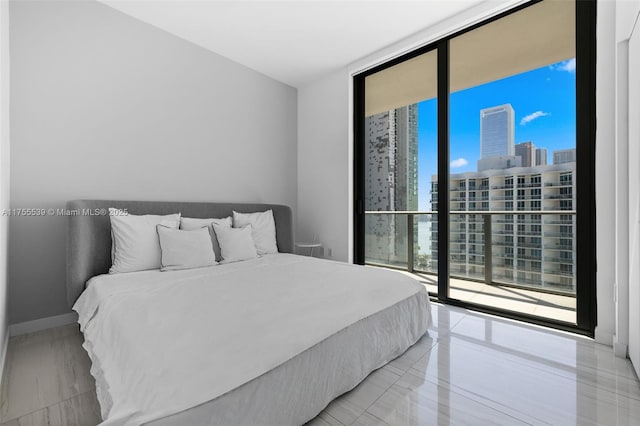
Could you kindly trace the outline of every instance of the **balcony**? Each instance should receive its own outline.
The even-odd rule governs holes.
[[[513,223],[513,219],[495,219],[494,222],[497,223],[504,223],[511,224]]]
[[[548,244],[550,245],[545,245],[545,249],[549,250],[568,251],[573,251],[573,246],[569,245],[558,245]]]
[[[540,261],[544,258],[540,255],[533,255],[521,254],[517,254],[515,258],[523,260],[529,260]],[[546,261],[548,260],[545,256],[544,260]]]
[[[534,219],[530,217],[526,218],[520,219],[517,219],[517,223],[520,224],[539,224],[541,223],[540,219]],[[520,212],[517,213],[520,214]]]
[[[546,194],[545,197],[545,199],[574,199],[573,194]]]
[[[528,242],[516,242],[514,245],[518,246],[516,247],[530,248],[537,249],[541,248],[542,243]]]
[[[469,229],[465,232],[468,234],[484,234],[484,232],[483,230],[473,229]]]
[[[568,238],[572,238],[574,237],[574,233],[572,232],[569,233],[565,232],[547,232],[543,235],[546,237]]]
[[[576,297],[541,292],[499,284],[489,285],[478,281],[451,277],[449,281],[449,294],[451,298],[481,305],[498,307],[509,311],[539,316],[569,323],[576,323]],[[438,289],[437,275],[420,272],[410,273],[406,271],[399,271],[414,278],[424,285],[430,294],[436,295]],[[495,277],[503,281],[507,281],[511,278],[503,277]],[[538,281],[530,280],[532,285]]]
[[[573,259],[558,257],[552,257],[549,256],[545,257],[545,262],[550,263],[557,263],[568,264],[573,265]]]
[[[514,254],[512,253],[494,253],[492,254],[493,258],[510,259],[514,259]],[[523,257],[518,257],[521,258]]]
[[[553,187],[570,186],[572,185],[572,181],[564,181],[560,182],[546,182],[545,185],[547,187]]]
[[[552,220],[544,222],[544,224],[549,225],[571,225],[573,224],[573,220],[569,219],[570,220]]]
[[[517,188],[536,188],[541,187],[541,183],[539,182],[535,182],[533,183],[518,183]]]
[[[450,294],[465,295],[464,301],[476,302],[503,309],[510,309],[515,304],[524,306],[524,299],[530,300],[528,308],[529,312],[547,312],[543,316],[575,323],[575,274],[565,272],[570,266],[575,271],[575,263],[565,257],[563,253],[571,254],[574,245],[553,244],[554,240],[535,242],[519,242],[515,239],[504,240],[504,236],[513,235],[514,231],[502,229],[501,223],[513,223],[518,218],[505,219],[505,215],[514,215],[509,211],[460,211],[450,213],[449,256]],[[437,212],[375,212],[365,212],[366,217],[387,216],[390,224],[389,229],[396,233],[393,238],[384,237],[384,244],[392,244],[396,252],[377,257],[370,252],[366,244],[366,264],[373,266],[389,267],[432,279],[438,271],[438,228],[435,219]],[[521,232],[517,235],[549,236],[570,238],[568,234],[559,232],[550,219],[559,215],[575,215],[574,211],[544,211],[521,211],[516,214],[528,215],[526,223],[537,223],[541,230]],[[462,229],[454,224],[476,224],[474,229]],[[506,294],[517,295],[521,300],[516,302]],[[550,306],[550,300],[561,301],[557,306]],[[529,249],[535,249],[536,254],[528,253]],[[483,296],[473,295],[471,289]],[[534,221],[530,216],[534,214],[538,216]]]

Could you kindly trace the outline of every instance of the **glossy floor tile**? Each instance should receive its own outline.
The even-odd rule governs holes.
[[[640,386],[629,361],[615,357],[610,348],[596,344],[589,339],[477,314],[470,313],[453,327],[448,335],[438,341],[431,351],[413,365],[408,372],[427,381],[449,384],[453,392],[465,394],[477,402],[531,424],[640,424]]]
[[[615,357],[610,347],[597,344],[588,338],[446,306],[434,304],[433,317],[434,323],[428,334],[401,357],[389,364],[397,373],[413,362],[412,366],[356,420],[352,424],[375,425],[519,425],[640,425],[640,385],[629,360]],[[415,355],[427,351],[415,362]]]
[[[11,338],[8,345],[0,409],[0,420],[5,421],[18,418],[90,391],[95,392],[94,378],[89,373],[90,361],[82,346],[83,339],[76,325],[69,325],[45,331]]]
[[[482,424],[505,425],[525,425],[526,423],[514,417],[485,405],[452,389],[450,384],[444,381],[428,380],[423,377],[407,372],[380,398],[366,411],[390,425],[418,425],[449,424],[472,425]]]
[[[373,373],[354,389],[336,399],[308,425],[321,426],[484,425],[640,425],[640,384],[629,360],[615,357],[610,347],[597,344],[587,338],[481,314],[454,307],[432,304],[433,325],[427,334],[401,356]],[[100,420],[93,380],[89,374],[89,361],[81,345],[83,339],[76,326],[67,326],[10,339],[0,410],[2,426],[78,425],[87,426],[98,424]]]
[[[89,391],[53,405],[36,411],[2,424],[8,426],[71,426],[96,425],[101,421],[99,405],[94,391]]]

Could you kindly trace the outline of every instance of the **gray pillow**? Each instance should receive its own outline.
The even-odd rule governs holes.
[[[157,225],[157,229],[161,251],[161,271],[188,269],[212,266],[217,264],[211,243],[211,237],[207,226],[193,230],[183,230],[175,229],[162,225]]]

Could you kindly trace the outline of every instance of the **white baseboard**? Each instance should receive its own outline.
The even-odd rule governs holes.
[[[54,316],[39,319],[15,324],[9,325],[9,335],[14,336],[35,332],[68,324],[76,323],[78,319],[78,316],[76,312],[70,312],[70,313]]]
[[[604,330],[596,326],[594,334],[594,339],[596,343],[602,344],[608,346],[613,346],[613,339],[614,335],[612,331],[606,330]]]
[[[627,358],[628,352],[628,347],[626,344],[620,343],[614,343],[613,346],[614,354],[618,357],[623,358]]]

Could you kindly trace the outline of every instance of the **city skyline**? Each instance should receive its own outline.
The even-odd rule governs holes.
[[[570,212],[574,208],[575,136],[575,101],[558,108],[575,83],[575,77],[566,61],[455,93],[450,95],[450,210],[464,212],[453,217],[450,235],[452,273],[465,277],[480,279],[490,274],[497,280],[563,291],[574,291],[574,219]],[[437,159],[436,100],[432,99],[366,117],[367,159],[365,210],[401,211],[432,210],[438,199]],[[375,215],[367,218],[365,235],[366,257],[372,263],[403,265],[408,261],[410,241],[416,241],[419,267],[437,271],[439,230],[436,217],[420,217],[411,238],[406,217],[401,215]],[[491,242],[495,247],[488,256],[482,247],[485,241],[482,212],[495,210],[515,213],[492,218]],[[567,214],[553,213],[542,221],[542,215],[525,211],[565,210]],[[520,108],[537,102],[541,109],[523,113]],[[553,79],[564,81],[560,91]]]
[[[477,162],[481,158],[480,135],[480,110],[508,104],[514,109],[515,133],[514,143],[531,142],[538,148],[547,149],[547,163],[552,164],[552,151],[575,148],[575,60],[571,59],[451,94],[450,99],[450,173],[454,174],[475,171]],[[437,173],[437,103],[435,98],[418,103],[418,208],[422,210],[430,210],[430,188],[431,176]]]

